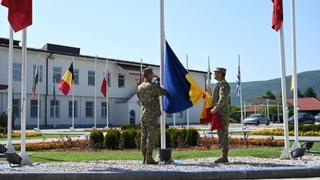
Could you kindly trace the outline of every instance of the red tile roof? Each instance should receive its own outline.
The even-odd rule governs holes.
[[[320,110],[320,101],[318,99],[314,98],[298,98],[298,104],[299,110],[305,111]],[[293,99],[288,99],[288,104],[293,105]]]

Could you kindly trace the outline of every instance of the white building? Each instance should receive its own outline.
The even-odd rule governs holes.
[[[111,126],[118,126],[130,123],[134,123],[138,124],[140,120],[140,109],[136,93],[137,82],[140,78],[140,62],[135,62],[112,59],[98,57],[96,72],[95,69],[95,56],[80,55],[80,48],[69,47],[65,46],[51,44],[47,44],[41,49],[28,48],[27,63],[27,128],[33,128],[37,126],[37,97],[32,97],[32,90],[33,76],[36,65],[39,64],[39,81],[37,88],[40,94],[40,127],[45,127],[49,128],[56,127],[67,128],[71,126],[72,116],[72,91],[66,97],[59,91],[57,83],[68,68],[71,62],[74,61],[74,84],[72,88],[75,98],[75,127],[93,127],[94,121],[94,106],[96,106],[97,127],[106,127],[106,100],[100,91],[100,88],[106,63],[108,63],[109,124]],[[15,117],[15,127],[20,126],[20,112],[21,68],[21,48],[18,41],[15,41],[13,57],[13,113]],[[8,83],[8,40],[0,38],[0,90],[0,113],[4,112],[7,113],[7,91],[5,87]],[[202,102],[189,110],[191,124],[199,123],[199,116]],[[205,86],[206,72],[192,70],[191,72],[193,77],[201,86]],[[186,124],[186,112],[181,112],[176,114],[176,124]],[[154,70],[155,74],[159,75],[159,65],[143,63],[143,68],[150,67]],[[55,85],[56,95],[56,117],[54,117],[53,90],[53,85]],[[167,124],[173,124],[172,115],[167,115]],[[97,101],[94,104],[95,84],[96,84]]]

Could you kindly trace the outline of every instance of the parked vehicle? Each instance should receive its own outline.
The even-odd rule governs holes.
[[[243,124],[247,125],[248,124],[256,124],[254,125],[264,124],[269,125],[270,123],[270,118],[262,114],[251,114],[251,115],[244,119],[244,120]]]
[[[308,113],[298,113],[298,120],[299,124],[315,124],[316,119],[315,118],[312,114]],[[290,117],[288,122],[291,124],[295,123],[294,122],[294,116],[292,116]]]
[[[315,119],[316,122],[320,122],[320,113],[318,113],[315,117],[316,121]]]

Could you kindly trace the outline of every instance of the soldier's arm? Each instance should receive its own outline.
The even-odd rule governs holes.
[[[224,83],[220,85],[219,92],[219,99],[215,107],[213,108],[217,111],[220,112],[224,106],[225,106],[229,103],[228,99],[229,91],[229,86],[225,83]]]
[[[154,91],[153,91],[155,94],[155,96],[164,96],[167,92],[167,90],[159,85],[160,84],[154,83],[153,82],[153,87]]]

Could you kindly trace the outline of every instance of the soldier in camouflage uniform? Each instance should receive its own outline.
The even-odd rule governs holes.
[[[217,130],[218,135],[219,139],[220,147],[222,150],[222,157],[216,160],[215,163],[224,163],[228,162],[229,139],[228,129],[229,123],[229,99],[230,87],[227,81],[225,80],[226,70],[225,68],[217,68],[214,72],[215,78],[218,82],[216,85],[213,95],[213,108],[210,113],[218,112],[220,114],[220,118],[224,127],[222,130]]]
[[[148,69],[150,68],[144,70],[145,81],[138,86],[137,94],[140,101],[141,109],[141,149],[144,159],[143,163],[150,164],[157,164],[152,157],[152,153],[155,145],[156,138],[156,134],[155,134],[158,123],[159,116],[161,115],[159,96],[165,95],[166,91],[164,88],[160,87],[160,84],[152,81],[155,76],[154,75],[152,69]]]

